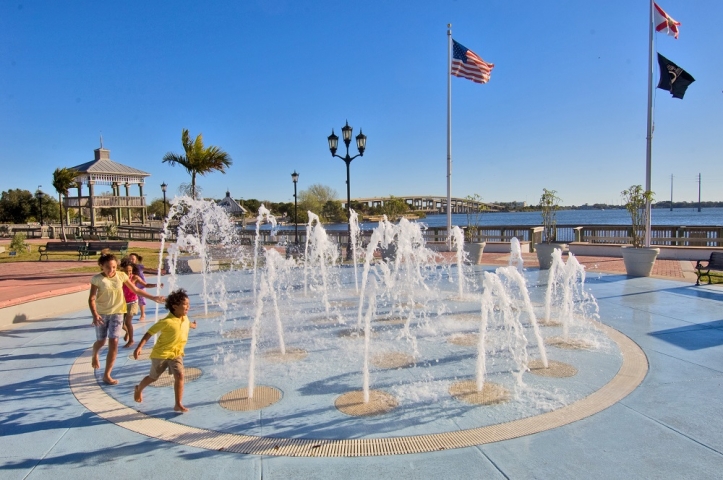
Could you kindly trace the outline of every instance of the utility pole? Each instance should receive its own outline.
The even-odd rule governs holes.
[[[700,173],[699,172],[698,181],[699,185],[698,192],[698,212],[701,212],[701,188],[702,178]]]
[[[671,183],[670,202],[670,210],[672,213],[673,209],[673,174],[671,174]]]

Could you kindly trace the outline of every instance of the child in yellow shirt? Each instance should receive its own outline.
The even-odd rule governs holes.
[[[189,297],[184,289],[178,289],[168,295],[165,305],[170,313],[163,319],[154,324],[144,335],[134,352],[134,358],[138,359],[146,342],[155,334],[159,332],[159,336],[151,352],[151,364],[150,373],[135,387],[134,398],[135,402],[142,402],[142,392],[147,386],[156,381],[166,369],[174,376],[174,385],[175,401],[174,410],[181,413],[189,411],[182,403],[184,383],[184,369],[183,364],[184,348],[188,338],[189,328],[196,328],[196,322],[190,322],[187,316],[190,305]]]
[[[123,318],[127,308],[123,292],[123,285],[138,295],[153,300],[159,303],[165,300],[163,296],[154,296],[137,288],[129,279],[125,273],[118,270],[118,263],[116,257],[112,254],[104,254],[99,257],[98,263],[102,272],[92,277],[88,303],[93,319],[92,323],[96,331],[96,341],[93,345],[92,362],[93,369],[100,369],[99,352],[108,339],[108,350],[103,382],[109,385],[114,385],[119,382],[112,378],[111,374],[117,354],[119,338],[123,323]]]

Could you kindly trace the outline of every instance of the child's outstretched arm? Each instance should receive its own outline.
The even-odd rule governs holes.
[[[143,347],[151,337],[151,335],[147,333],[146,333],[141,340],[138,345],[133,354],[135,360],[136,359],[137,360],[142,352]]]
[[[148,288],[154,288],[158,286],[158,284],[153,283],[149,283],[144,280],[138,276],[136,276],[133,281],[136,285],[141,284],[143,287]],[[160,285],[161,289],[164,285],[165,284],[161,283]]]
[[[159,296],[155,296],[148,293],[144,290],[140,289],[133,284],[130,280],[125,280],[124,285],[126,286],[132,291],[139,296],[155,301],[157,303],[161,303],[165,302],[165,297],[160,295]]]

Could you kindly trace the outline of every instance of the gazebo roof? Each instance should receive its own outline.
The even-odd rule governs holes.
[[[94,160],[72,167],[80,174],[75,178],[84,183],[91,181],[98,183],[106,184],[119,183],[144,183],[144,178],[150,176],[150,174],[141,170],[118,163],[111,160],[109,155],[110,151],[101,147],[94,150],[95,156]]]

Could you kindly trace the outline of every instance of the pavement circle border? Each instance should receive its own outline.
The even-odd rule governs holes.
[[[95,377],[90,361],[91,349],[86,350],[72,365],[69,375],[69,384],[76,399],[89,410],[104,419],[121,427],[152,438],[198,448],[244,454],[307,457],[355,457],[420,453],[479,445],[517,438],[566,425],[598,413],[626,397],[643,381],[649,369],[646,354],[633,340],[609,326],[596,322],[597,326],[619,346],[623,360],[620,369],[608,383],[588,396],[562,408],[535,416],[483,427],[434,434],[398,437],[346,439],[318,439],[262,437],[228,433],[189,426],[149,416],[119,402],[105,393]]]

